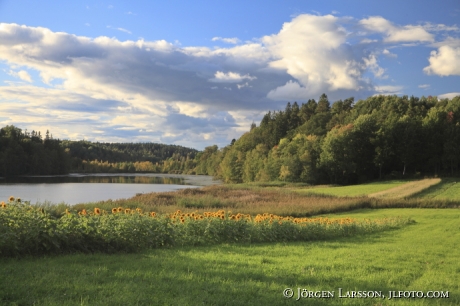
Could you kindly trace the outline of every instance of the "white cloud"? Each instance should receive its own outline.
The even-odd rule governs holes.
[[[238,38],[234,37],[235,38],[226,38],[218,37],[214,37],[213,36],[212,41],[220,41],[231,44],[237,44],[241,42]]]
[[[385,69],[384,69],[378,65],[376,56],[373,54],[372,54],[367,58],[363,58],[364,63],[367,68],[368,69],[373,73],[376,78],[386,78],[389,77],[384,75],[385,71]]]
[[[305,89],[305,93],[318,97],[322,92],[328,92],[338,90],[358,90],[364,85],[360,78],[364,70],[362,59],[357,57],[351,46],[347,44],[347,32],[340,24],[340,18],[331,15],[323,16],[301,15],[284,24],[282,30],[277,34],[266,36],[262,40],[275,59],[269,63],[270,67],[286,72],[297,80],[299,86]],[[275,92],[280,93],[285,91],[280,88]],[[270,97],[278,96],[271,92]],[[291,83],[282,86],[293,86]]]
[[[132,34],[132,32],[126,29],[119,27],[118,26],[117,30],[130,34]]]
[[[14,124],[30,130],[43,126],[51,130],[56,137],[105,141],[155,141],[181,144],[201,148],[211,144],[226,145],[242,131],[247,131],[252,121],[258,121],[267,110],[283,107],[287,101],[304,101],[326,92],[331,100],[352,96],[363,98],[376,93],[391,94],[402,93],[403,87],[395,85],[374,86],[375,79],[386,77],[385,68],[379,65],[381,57],[394,57],[389,45],[386,50],[368,27],[349,17],[299,15],[284,24],[279,32],[243,43],[232,38],[227,41],[239,44],[213,48],[194,46],[183,46],[163,40],[147,41],[143,39],[122,41],[104,36],[93,38],[52,31],[46,28],[22,26],[15,24],[0,24],[0,60],[6,67],[3,72],[13,71],[15,77],[31,83],[33,79],[27,71],[35,71],[39,77],[31,84],[10,81],[0,87],[0,124]],[[456,57],[445,52],[445,47],[458,48],[455,38],[447,37],[446,45],[440,46],[430,63],[430,73],[446,72],[438,62],[445,58],[455,61]],[[407,26],[399,26],[380,20],[384,38],[396,41],[414,29]],[[215,41],[223,41],[227,38],[215,37]]]
[[[420,84],[422,85],[418,85],[418,88],[426,89],[430,88],[431,85],[429,84]]]
[[[296,81],[289,80],[286,84],[275,89],[270,91],[267,96],[270,99],[275,100],[280,100],[285,99],[291,101],[304,100],[308,95],[308,90],[304,87],[300,86]]]
[[[252,80],[257,79],[257,78],[248,74],[244,75],[240,75],[240,74],[235,72],[231,72],[225,73],[221,71],[217,71],[214,76],[215,77],[209,80],[209,81],[213,82],[224,83],[235,83],[240,82],[244,80]]]
[[[403,87],[404,86],[394,85],[383,85],[379,86],[376,86],[375,88],[378,94],[385,95],[397,95],[402,93]]]
[[[456,75],[460,75],[460,47],[442,46],[436,51],[431,51],[429,61],[430,65],[424,68],[423,71],[428,74],[434,74],[442,76]]]
[[[382,17],[378,16],[373,16],[366,19],[362,19],[359,23],[363,26],[370,31],[385,34],[386,36],[384,39],[385,42],[409,42],[413,41],[418,42],[434,42],[434,39],[433,35],[426,31],[423,26],[415,26],[411,25],[401,26],[397,26],[393,24],[389,21]]]
[[[457,96],[460,96],[460,92],[453,92],[451,93],[447,93],[436,96],[439,98],[437,99],[452,99]]]
[[[9,74],[15,77],[17,77],[24,81],[31,83],[33,82],[31,77],[29,73],[27,71],[23,70],[17,72],[10,70]]]
[[[396,58],[397,56],[396,54],[392,53],[387,49],[384,49],[382,52],[382,54],[388,57],[392,58]]]

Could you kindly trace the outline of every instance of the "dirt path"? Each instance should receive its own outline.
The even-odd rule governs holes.
[[[374,193],[368,195],[369,197],[386,198],[403,198],[408,197],[412,195],[428,188],[441,182],[441,179],[437,178],[432,179],[426,179],[410,182],[390,189]]]

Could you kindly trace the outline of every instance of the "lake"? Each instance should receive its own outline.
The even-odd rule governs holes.
[[[64,203],[72,205],[80,203],[95,202],[111,199],[113,200],[132,197],[139,193],[143,193],[171,191],[187,188],[195,188],[221,183],[218,181],[214,181],[212,177],[208,176],[165,174],[140,174],[136,173],[124,174],[116,173],[118,174],[73,174],[58,176],[26,176],[11,178],[0,178],[0,201],[7,201],[10,196],[18,197],[25,201],[29,201],[33,204],[47,202],[56,203]]]

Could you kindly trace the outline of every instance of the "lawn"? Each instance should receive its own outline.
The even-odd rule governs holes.
[[[386,190],[408,183],[408,180],[392,180],[390,181],[376,182],[357,185],[334,187],[317,187],[311,188],[299,189],[298,192],[305,193],[323,194],[335,196],[340,197],[347,197],[366,196],[370,194]]]
[[[419,198],[425,199],[442,200],[460,200],[460,181],[457,179],[443,179],[440,184],[435,185],[425,190],[414,196],[414,197]]]
[[[399,229],[369,235],[311,242],[248,244],[224,244],[211,246],[156,249],[137,254],[95,255],[69,255],[53,257],[10,259],[0,258],[0,304],[5,305],[291,305],[300,303],[318,305],[460,305],[460,267],[458,246],[460,242],[460,211],[455,209],[366,209],[336,214],[328,214],[327,217],[377,218],[398,216],[411,217],[417,222]],[[388,299],[388,291],[449,291],[449,298],[439,299]],[[339,288],[343,290],[343,295],[348,291],[381,291],[385,298],[338,298]],[[304,298],[296,302],[298,288],[304,288],[310,291],[334,291],[335,298]],[[293,288],[295,296],[291,299],[283,298],[284,288]]]

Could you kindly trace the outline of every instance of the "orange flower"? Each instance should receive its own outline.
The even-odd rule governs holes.
[[[94,214],[99,215],[101,214],[101,210],[98,208],[94,208]]]
[[[6,205],[4,201],[1,202],[1,207],[4,208],[6,207]]]
[[[116,208],[112,208],[112,213],[114,214],[118,213],[118,209]]]
[[[150,216],[153,217],[157,216],[156,215],[156,212],[150,212]]]

